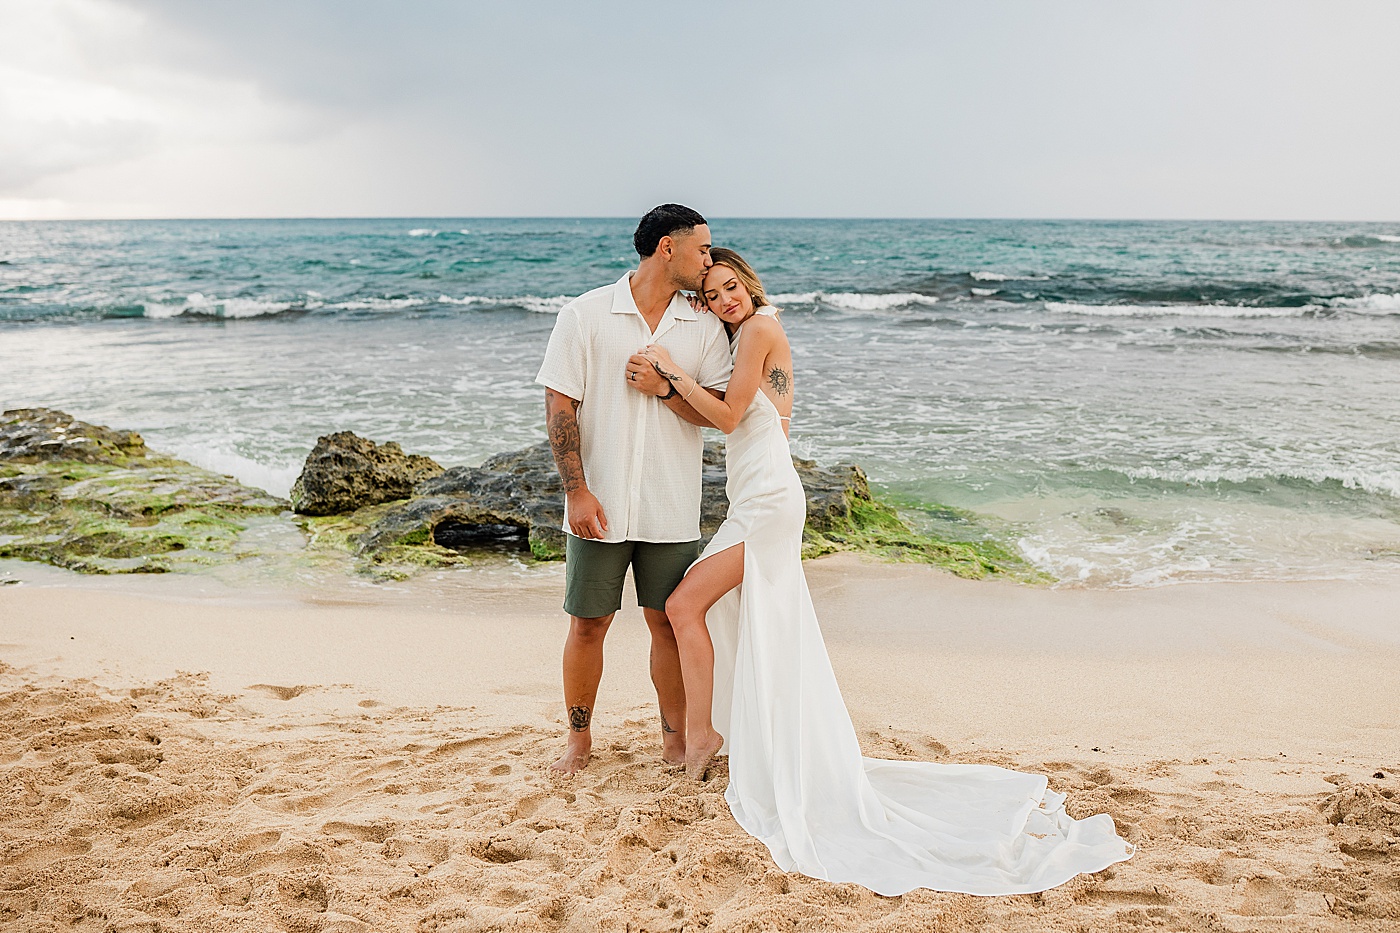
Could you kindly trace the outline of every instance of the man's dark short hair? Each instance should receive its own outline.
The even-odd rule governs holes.
[[[664,204],[654,208],[642,217],[634,234],[634,246],[638,254],[643,258],[653,255],[662,237],[672,236],[678,232],[688,232],[697,226],[708,224],[705,218],[694,210],[679,204]]]

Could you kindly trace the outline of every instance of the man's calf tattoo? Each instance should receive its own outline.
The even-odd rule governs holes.
[[[664,711],[661,711],[660,715],[662,727],[664,733],[673,734],[677,732],[677,730],[669,724],[665,716]]]
[[[586,706],[570,706],[568,709],[568,715],[570,727],[573,731],[579,732],[589,729],[591,718],[591,709]]]

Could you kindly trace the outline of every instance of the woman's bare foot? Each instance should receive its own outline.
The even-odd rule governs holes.
[[[689,738],[685,756],[686,776],[694,781],[702,779],[708,766],[723,744],[723,737],[712,729],[708,733]]]
[[[684,736],[677,732],[663,730],[663,762],[672,765],[684,765],[686,761],[686,741]]]
[[[572,776],[589,764],[591,753],[591,735],[587,733],[571,732],[566,747],[565,753],[551,765],[551,770],[555,771],[567,776]]]

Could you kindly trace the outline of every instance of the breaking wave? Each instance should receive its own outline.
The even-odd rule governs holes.
[[[1400,293],[1394,294],[1378,293],[1351,298],[1347,297],[1332,298],[1327,300],[1328,306],[1358,313],[1383,314],[1400,314]]]
[[[779,306],[811,304],[851,311],[877,311],[917,305],[931,305],[940,301],[937,297],[916,293],[860,293],[840,292],[832,293],[816,291],[812,292],[780,294],[769,296],[773,303]]]
[[[1301,483],[1319,487],[1337,487],[1400,499],[1400,470],[1371,471],[1358,469],[1343,470],[1320,468],[1265,472],[1243,468],[1222,468],[1162,469],[1150,466],[1123,469],[1124,475],[1136,480],[1147,480],[1193,486],[1224,484],[1240,486],[1253,483],[1295,485]]]
[[[278,315],[290,312],[308,311],[321,306],[321,301],[310,297],[296,301],[273,301],[245,298],[222,298],[207,296],[201,293],[191,293],[180,303],[152,301],[132,306],[115,306],[104,316],[113,317],[141,316],[150,319],[163,319],[184,316],[226,319],[243,319]],[[139,307],[140,314],[132,314]]]
[[[1218,305],[1143,305],[1109,304],[1100,305],[1069,302],[1050,301],[1045,303],[1046,310],[1060,313],[1095,316],[1128,317],[1202,317],[1247,318],[1296,317],[1305,315],[1316,307],[1261,307]]]

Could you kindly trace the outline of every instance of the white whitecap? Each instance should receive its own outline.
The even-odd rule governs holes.
[[[331,305],[333,307],[345,310],[368,310],[385,311],[420,306],[427,303],[428,299],[420,298],[387,298],[369,297],[369,298],[349,300]]]
[[[989,297],[999,293],[1001,289],[989,288],[984,288],[972,287],[970,290],[972,295],[982,297]]]
[[[1400,243],[1400,235],[1396,235],[1376,234],[1375,238],[1383,242],[1390,243]]]
[[[1052,276],[1047,274],[1037,275],[1011,275],[993,271],[977,270],[969,273],[974,280],[994,282],[1017,281],[1048,281]]]
[[[162,449],[198,467],[235,478],[241,484],[266,491],[277,497],[285,499],[304,465],[302,461],[286,461],[279,463],[267,463],[251,459],[238,453],[225,444],[163,438],[157,433],[154,438]]]
[[[1326,303],[1331,307],[1361,313],[1368,313],[1391,314],[1400,313],[1400,293],[1392,294],[1377,293],[1353,298],[1337,298],[1329,299]]]
[[[555,313],[573,298],[564,295],[549,297],[527,296],[500,297],[478,296],[470,295],[458,297],[444,295],[438,296],[437,303],[468,306],[481,304],[490,305],[523,307],[527,310],[538,313]]]
[[[1222,482],[1237,484],[1255,481],[1299,480],[1318,484],[1335,482],[1349,489],[1359,489],[1369,493],[1400,498],[1400,470],[1384,471],[1346,470],[1320,468],[1308,469],[1295,469],[1270,472],[1240,468],[1160,469],[1149,465],[1123,470],[1125,474],[1135,479],[1148,479],[1194,485],[1201,485]]]
[[[408,231],[408,236],[413,237],[434,237],[438,235],[440,231],[424,228],[416,228]]]
[[[939,300],[935,297],[916,293],[891,293],[885,294],[863,293],[830,293],[818,291],[816,292],[782,294],[770,296],[770,300],[777,305],[808,304],[819,303],[843,310],[860,311],[877,311],[917,304],[934,304]]]
[[[290,309],[293,304],[286,302],[275,302],[244,298],[225,298],[211,297],[198,292],[187,295],[181,303],[155,301],[143,303],[143,316],[150,319],[166,319],[184,315],[233,319],[250,318],[278,314]]]
[[[1129,317],[1273,318],[1301,316],[1317,307],[1311,306],[1292,308],[1234,306],[1218,305],[1095,305],[1072,302],[1045,302],[1046,310],[1061,313],[1094,316]]]
[[[573,298],[569,296],[559,296],[539,298],[533,297],[524,297],[517,299],[511,299],[505,300],[511,303],[519,303],[528,310],[538,313],[556,313]]]

